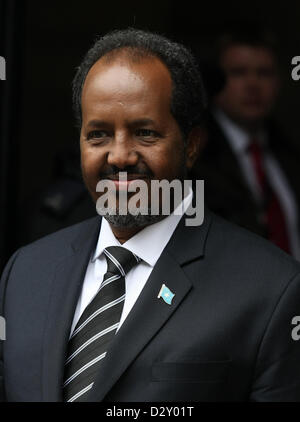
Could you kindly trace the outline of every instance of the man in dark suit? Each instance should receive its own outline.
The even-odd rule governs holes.
[[[296,258],[300,260],[299,227],[299,217],[300,189],[298,173],[299,152],[271,117],[272,112],[277,96],[279,84],[278,64],[273,40],[269,34],[257,26],[258,25],[233,25],[221,35],[216,43],[216,61],[225,74],[226,80],[223,87],[213,98],[207,120],[207,144],[194,168],[195,178],[203,178],[206,182],[206,202],[211,209],[225,218],[269,239]]]
[[[186,225],[186,215],[152,215],[112,213],[99,208],[106,218],[96,217],[46,237],[17,251],[6,266],[1,283],[1,296],[7,331],[1,358],[2,398],[9,401],[300,401],[300,369],[298,364],[300,348],[293,323],[300,308],[300,267],[296,261],[266,241],[225,221],[206,210],[203,225]],[[99,40],[88,53],[79,69],[74,82],[74,99],[81,129],[80,138],[82,169],[85,182],[97,205],[102,196],[97,187],[99,180],[108,180],[116,187],[118,211],[123,192],[136,180],[144,180],[147,185],[156,180],[184,181],[196,158],[201,139],[199,127],[204,105],[201,79],[192,56],[185,48],[157,35],[135,30],[113,32]],[[197,194],[190,191],[182,199],[183,212],[187,214]],[[120,171],[127,171],[128,181],[118,178]]]

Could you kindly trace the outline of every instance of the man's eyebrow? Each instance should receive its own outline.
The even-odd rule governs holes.
[[[150,125],[155,123],[154,120],[153,120],[149,118],[139,118],[141,119],[137,119],[130,122],[129,123],[130,126],[146,125]],[[94,120],[90,120],[87,124],[87,127],[100,127],[107,126],[109,123],[103,120],[93,119]]]
[[[136,126],[141,125],[141,126],[145,125],[149,125],[150,123],[150,125],[155,123],[152,119],[148,118],[140,118],[142,119],[137,119],[131,122],[130,124]]]
[[[91,120],[87,123],[87,127],[99,127],[103,126],[102,127],[108,124],[108,123],[102,120],[93,119],[95,120]]]

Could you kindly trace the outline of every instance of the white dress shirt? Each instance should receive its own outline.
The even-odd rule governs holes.
[[[284,214],[290,241],[292,254],[296,259],[300,260],[300,246],[298,230],[298,220],[297,205],[295,197],[283,172],[278,162],[269,149],[264,150],[264,167],[268,180],[274,191],[281,205]],[[219,109],[214,109],[214,116],[221,127],[229,144],[237,159],[245,179],[256,201],[260,202],[262,198],[261,189],[257,180],[255,170],[253,166],[251,157],[248,151],[248,147],[251,141],[251,135],[246,131],[235,123],[223,112]],[[263,130],[256,134],[256,138],[263,145],[267,143],[267,135]]]
[[[98,291],[103,280],[103,277],[107,270],[107,263],[103,251],[106,247],[113,246],[122,246],[140,257],[142,261],[132,269],[128,273],[125,278],[125,301],[118,329],[119,330],[136,301],[151,273],[153,268],[170,239],[180,220],[192,201],[193,193],[191,189],[188,194],[171,215],[166,217],[162,220],[146,227],[122,244],[115,237],[107,220],[103,218],[96,248],[88,265],[80,296],[77,305],[71,329],[71,335],[84,310],[94,297]],[[178,212],[179,208],[182,207],[182,212]]]

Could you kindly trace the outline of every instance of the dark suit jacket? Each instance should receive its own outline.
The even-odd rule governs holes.
[[[223,131],[220,126],[212,115],[208,114],[206,121],[208,139],[206,146],[200,155],[194,167],[191,175],[193,179],[205,179],[205,201],[207,206],[214,212],[228,220],[237,224],[262,236],[267,237],[266,228],[262,225],[260,215],[261,211],[256,202],[241,169],[237,159]],[[269,148],[286,177],[291,189],[294,194],[298,207],[298,219],[300,222],[300,188],[299,167],[300,151],[294,146],[290,140],[273,121],[266,122],[266,129],[269,140]]]
[[[300,342],[292,339],[292,318],[300,313],[300,267],[297,262],[266,241],[206,211],[204,225],[197,227],[186,227],[182,219],[154,268],[136,303],[113,341],[89,396],[90,401],[300,401]],[[101,219],[96,217],[46,237],[17,251],[7,265],[2,278],[2,288],[6,284],[4,313],[7,326],[7,338],[4,342],[4,391],[6,401],[61,401],[64,366],[69,333],[87,265],[98,236]],[[171,305],[156,297],[163,282],[176,294]]]

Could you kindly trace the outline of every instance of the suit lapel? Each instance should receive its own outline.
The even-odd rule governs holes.
[[[204,253],[204,247],[210,221],[210,215],[207,210],[203,225],[199,227],[185,227],[183,217],[163,253],[154,268],[146,284],[134,306],[115,337],[113,342],[98,375],[88,401],[101,401],[132,362],[172,315],[193,287],[180,266],[187,262],[196,259]],[[95,247],[99,232],[100,218],[90,219],[89,226],[83,226],[79,235],[66,256],[56,268],[52,283],[52,289],[47,312],[50,316],[46,324],[43,343],[42,390],[43,401],[62,401],[62,385],[68,340],[71,326],[91,252]],[[163,282],[175,294],[171,306],[157,297]],[[120,359],[120,350],[122,350],[122,359]]]
[[[92,389],[88,397],[87,401],[101,401],[137,356],[146,346],[172,315],[192,288],[191,282],[182,270],[181,265],[204,254],[204,246],[210,222],[210,215],[206,216],[204,225],[197,227],[184,227],[184,218],[182,218],[169,243],[154,267],[146,284],[136,302],[113,341],[100,369]],[[163,283],[175,294],[171,306],[157,297]]]
[[[253,197],[251,192],[246,181],[238,160],[230,145],[229,141],[223,132],[220,126],[212,116],[211,127],[211,141],[212,145],[211,148],[213,152],[214,158],[217,162],[215,163],[218,171],[229,180],[236,190],[237,189],[244,193],[247,192],[247,196],[253,200]]]
[[[99,225],[100,219],[97,217],[89,220],[88,226],[84,225],[77,239],[67,253],[68,253],[56,269],[52,284],[52,289],[49,306],[47,313],[49,316],[45,331],[43,345],[43,368],[42,383],[43,401],[62,401],[62,387],[65,361],[70,330],[85,274],[90,257],[91,251],[94,249],[99,231]]]

